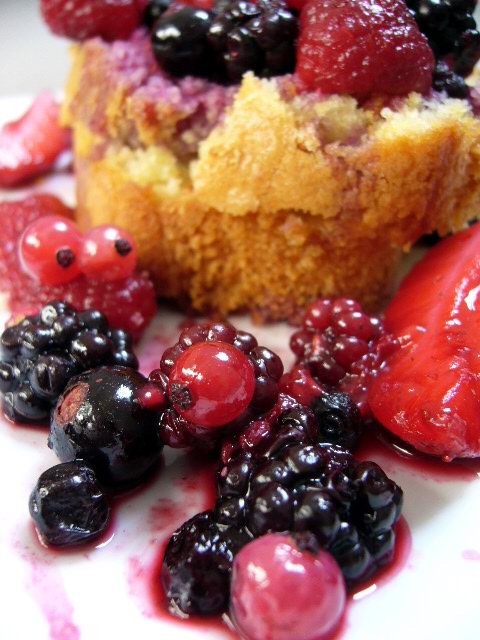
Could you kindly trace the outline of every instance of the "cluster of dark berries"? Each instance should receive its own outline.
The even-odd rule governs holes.
[[[271,532],[287,532],[314,537],[317,544],[331,553],[340,567],[349,587],[369,578],[380,568],[392,561],[395,547],[395,526],[401,512],[403,494],[400,488],[373,462],[356,462],[349,451],[332,444],[308,444],[293,442],[280,447],[274,454],[256,458],[250,453],[241,452],[222,468],[219,474],[218,491],[219,497],[213,511],[200,514],[186,523],[174,534],[167,547],[163,563],[162,581],[172,608],[188,614],[208,615],[223,612],[228,604],[230,574],[234,557],[240,548],[252,540]]]
[[[147,8],[146,19],[152,26],[152,45],[154,54],[161,67],[174,76],[194,75],[207,78],[221,83],[237,83],[247,71],[252,71],[261,77],[271,77],[293,72],[295,65],[295,48],[298,31],[298,21],[295,12],[288,7],[284,0],[260,0],[253,2],[242,0],[220,0],[211,11],[180,5],[165,9],[165,2],[154,2]]]
[[[158,463],[163,446],[158,433],[158,412],[144,405],[145,390],[149,388],[149,382],[143,375],[131,368],[120,366],[107,366],[92,369],[73,378],[59,398],[51,418],[49,444],[62,463],[46,471],[40,477],[30,499],[30,511],[40,536],[45,543],[57,546],[69,546],[87,542],[99,536],[109,524],[109,494],[137,486]]]
[[[279,392],[279,382],[283,372],[282,360],[269,349],[259,346],[253,335],[236,329],[229,323],[214,322],[191,326],[183,330],[176,344],[164,352],[159,368],[150,374],[150,381],[157,385],[168,398],[168,405],[162,412],[160,423],[161,436],[165,444],[176,448],[189,446],[203,442],[209,443],[223,435],[226,426],[233,429],[246,424],[256,417],[269,411],[277,400]]]
[[[222,442],[221,463],[225,465],[240,453],[248,454],[255,458],[269,457],[285,445],[296,443],[328,443],[341,446],[350,451],[354,449],[362,432],[363,424],[359,409],[348,394],[333,391],[329,393],[324,392],[313,400],[311,408],[301,404],[291,396],[281,393],[274,407],[266,414],[252,421],[240,430],[234,428],[233,433],[226,432]]]
[[[475,0],[407,0],[407,4],[412,12],[421,30],[426,36],[437,60],[437,65],[434,75],[434,88],[446,91],[449,96],[461,98],[469,97],[468,87],[463,78],[469,75],[480,57],[480,36],[473,14],[476,4]]]
[[[132,350],[132,342],[129,334],[121,330],[111,330],[107,319],[101,312],[93,310],[78,312],[67,303],[55,301],[46,305],[38,315],[27,317],[19,323],[4,330],[0,338],[0,391],[3,395],[3,409],[9,419],[20,422],[48,422],[51,409],[72,377],[86,370],[103,365],[114,364],[137,368],[138,362]]]
[[[397,343],[385,330],[381,321],[364,313],[359,303],[349,299],[321,299],[311,305],[304,316],[301,329],[291,336],[290,346],[297,358],[295,368],[282,380],[282,391],[295,398],[300,402],[309,406],[320,396],[325,389],[348,393],[358,406],[363,417],[369,417],[367,394],[370,381],[387,356],[397,347]]]

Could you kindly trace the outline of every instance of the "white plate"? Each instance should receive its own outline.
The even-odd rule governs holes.
[[[41,547],[33,532],[28,513],[28,496],[39,473],[57,462],[46,445],[47,434],[44,429],[16,427],[0,420],[0,484],[2,495],[2,525],[0,531],[0,595],[1,599],[0,638],[10,640],[33,638],[37,640],[96,640],[102,638],[156,640],[179,640],[224,639],[232,636],[218,627],[192,627],[157,615],[152,607],[150,583],[151,571],[162,545],[176,526],[204,507],[208,494],[204,476],[192,470],[186,456],[166,454],[165,470],[141,492],[123,500],[117,509],[111,538],[100,547],[71,553],[54,553]],[[477,481],[447,480],[414,469],[401,458],[380,452],[374,457],[406,492],[404,513],[412,533],[412,550],[405,567],[395,578],[351,605],[342,638],[346,640],[403,640],[407,637],[425,640],[478,640],[480,636],[480,608],[478,604],[480,589],[480,486]],[[160,310],[158,318],[141,345],[142,362],[146,370],[156,365],[163,345],[173,341],[181,316]],[[287,360],[289,328],[285,325],[271,325],[253,329],[261,343],[276,350]],[[18,114],[26,103],[23,98],[0,99],[0,123]],[[61,175],[48,182],[47,188],[73,201],[72,179]],[[240,328],[251,329],[248,320],[243,317],[234,319]],[[18,197],[22,192],[0,192],[0,199]],[[36,185],[35,190],[45,189],[46,185]]]

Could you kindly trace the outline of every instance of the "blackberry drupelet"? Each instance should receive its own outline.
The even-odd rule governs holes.
[[[180,527],[173,535],[166,549],[162,573],[162,583],[173,612],[180,610],[187,614],[214,615],[224,612],[228,606],[231,570],[234,557],[239,550],[253,538],[246,530],[240,530],[216,523],[212,512],[205,512],[195,516]]]
[[[156,22],[165,12],[169,7],[171,3],[171,0],[150,0],[145,8],[143,16],[143,21],[146,26],[150,29],[152,29]]]
[[[238,83],[246,71],[252,71],[261,77],[270,77],[293,72],[295,65],[295,46],[298,33],[297,16],[283,0],[248,2],[244,0],[234,0],[229,2],[219,1],[211,12],[187,6],[175,12],[168,11],[155,22],[152,33],[152,47],[156,59],[165,70],[175,76],[196,75],[223,83]]]
[[[47,422],[52,408],[72,377],[90,368],[106,364],[119,364],[136,368],[139,363],[131,348],[131,340],[127,332],[110,330],[108,320],[101,312],[94,310],[78,312],[67,303],[55,301],[46,305],[38,315],[27,317],[16,325],[6,328],[0,338],[0,391],[3,395],[3,410],[10,420],[22,422]]]
[[[66,547],[86,543],[101,535],[108,526],[110,515],[110,507],[105,494],[99,484],[93,470],[80,460],[56,465],[42,473],[30,497],[29,508],[38,533],[43,542],[53,546]]]
[[[211,322],[189,327],[182,332],[177,343],[165,351],[160,363],[160,369],[152,372],[149,378],[169,397],[171,405],[163,411],[160,422],[160,431],[164,443],[176,448],[204,444],[209,445],[224,433],[221,427],[240,428],[263,413],[267,412],[275,405],[279,392],[278,385],[283,372],[283,365],[279,357],[268,349],[259,346],[253,335],[236,329],[228,323]],[[195,404],[209,406],[209,413],[214,414],[214,421],[201,421],[199,412],[189,414]],[[218,366],[220,375],[217,384],[211,384]],[[188,356],[187,376],[180,366]],[[233,368],[227,366],[230,360],[240,363]],[[232,392],[230,398],[225,394],[225,390]],[[238,372],[243,372],[237,381]],[[232,422],[232,415],[238,416]],[[200,418],[193,422],[195,415]]]
[[[468,97],[468,87],[463,79],[471,73],[480,56],[480,35],[473,16],[476,4],[475,0],[406,0],[408,5],[418,24],[421,31],[425,34],[438,62],[444,62],[443,66],[438,65],[434,75],[434,89],[443,90],[450,96],[460,98]]]
[[[140,483],[159,461],[163,446],[158,433],[158,412],[153,408],[146,407],[142,401],[144,391],[149,383],[143,375],[131,368],[119,366],[107,366],[90,370],[73,378],[59,399],[51,417],[49,444],[61,461],[84,460],[91,466],[104,484],[117,489],[129,488]]]
[[[337,444],[349,450],[353,450],[357,443],[361,434],[363,424],[360,413],[358,408],[347,393],[332,392],[323,394],[313,400],[312,408],[318,427],[319,432],[318,437],[318,442],[327,442],[333,444]]]

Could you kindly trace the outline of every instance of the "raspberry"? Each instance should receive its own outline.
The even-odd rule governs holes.
[[[40,308],[55,299],[63,300],[80,310],[89,309],[98,309],[106,315],[113,329],[124,329],[130,333],[135,340],[139,339],[148,324],[156,313],[156,300],[153,284],[145,273],[137,272],[125,279],[108,282],[90,280],[83,276],[63,285],[39,287],[37,283],[24,272],[18,259],[17,246],[25,226],[41,217],[51,214],[72,217],[72,212],[55,197],[48,195],[37,195],[21,201],[0,203],[0,215],[2,219],[2,226],[0,230],[0,287],[8,293],[10,308],[14,317],[37,313]]]
[[[163,412],[160,427],[165,444],[174,447],[185,447],[202,443],[209,444],[222,433],[224,427],[231,423],[245,425],[254,417],[270,410],[278,399],[278,384],[283,372],[283,365],[279,357],[268,349],[258,346],[255,338],[250,334],[237,330],[230,324],[213,322],[189,327],[182,332],[177,343],[165,351],[160,362],[160,369],[150,373],[150,380],[159,385],[163,393],[167,391],[172,405]],[[211,384],[216,378],[218,383]]]
[[[72,377],[87,369],[104,364],[116,364],[138,368],[138,361],[131,349],[131,339],[124,331],[111,331],[105,316],[97,310],[78,312],[65,302],[54,301],[43,308],[38,316],[29,316],[16,325],[7,328],[0,336],[0,392],[4,395],[3,407],[6,414],[12,421],[29,422],[43,422],[49,419],[50,410]]]
[[[141,24],[143,8],[138,0],[71,0],[67,2],[63,0],[41,0],[40,7],[43,18],[54,34],[81,41],[98,35],[108,41],[128,38],[134,30]]]
[[[434,57],[426,38],[420,31],[413,17],[402,0],[309,0],[303,9],[300,18],[300,34],[297,47],[297,74],[308,89],[327,93],[351,94],[363,99],[373,94],[403,95],[413,91],[426,92],[431,88]]]
[[[364,418],[369,417],[370,413],[367,401],[367,393],[371,381],[378,371],[387,356],[397,348],[397,341],[386,332],[381,321],[377,318],[366,315],[357,301],[346,299],[330,300],[322,299],[312,304],[305,314],[302,328],[292,335],[290,345],[297,358],[297,362],[291,372],[282,379],[281,387],[283,392],[310,406],[327,388],[350,394]],[[347,440],[338,441],[347,446],[351,446]]]
[[[8,123],[0,130],[0,187],[15,187],[44,174],[51,170],[60,154],[68,149],[70,142],[70,135],[67,129],[60,126],[59,119],[60,106],[51,93],[45,92],[38,96],[27,111],[19,120]]]

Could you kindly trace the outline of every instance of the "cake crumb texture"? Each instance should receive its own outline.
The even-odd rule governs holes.
[[[110,222],[128,229],[137,239],[141,264],[150,270],[161,296],[178,300],[198,311],[224,313],[247,309],[262,319],[286,319],[316,297],[346,295],[355,297],[372,310],[386,298],[402,250],[408,249],[423,234],[436,230],[442,235],[462,228],[469,219],[476,218],[480,200],[479,123],[466,102],[433,95],[429,100],[415,94],[386,104],[378,99],[360,107],[353,98],[336,96],[324,99],[310,94],[298,95],[291,79],[261,80],[248,73],[239,88],[227,88],[194,79],[170,80],[151,62],[142,34],[136,34],[126,51],[94,39],[76,47],[63,115],[65,123],[73,127],[78,188],[79,222],[83,227]]]

